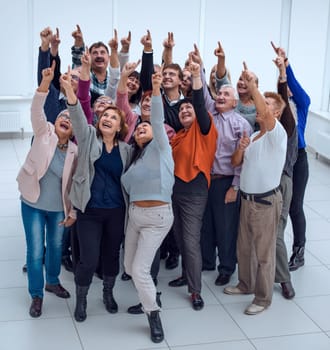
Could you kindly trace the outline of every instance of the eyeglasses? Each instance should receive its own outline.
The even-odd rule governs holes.
[[[59,118],[63,119],[67,121],[70,121],[71,122],[70,116],[67,114],[63,114],[65,113],[61,114],[56,118],[58,119]]]
[[[79,81],[79,76],[75,75],[71,75],[71,79],[77,81]]]
[[[110,99],[103,98],[100,98],[96,99],[96,102],[102,104],[113,104],[113,101]]]

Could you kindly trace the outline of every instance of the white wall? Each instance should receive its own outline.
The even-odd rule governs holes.
[[[41,0],[12,0],[4,5],[0,14],[0,29],[2,53],[0,57],[1,76],[0,95],[0,131],[2,126],[1,119],[9,112],[15,110],[20,113],[20,125],[26,130],[31,130],[28,112],[30,99],[36,87],[37,54],[40,43],[39,33],[44,27],[59,28],[61,40],[60,51],[63,72],[71,61],[70,48],[73,42],[71,34],[77,23],[81,26],[87,45],[99,40],[106,42],[112,37],[114,27],[118,30],[119,38],[127,35],[128,31],[132,30],[131,60],[136,60],[141,56],[142,48],[139,40],[148,28],[151,32],[153,40],[155,62],[160,62],[163,41],[169,31],[174,32],[176,45],[174,49],[174,61],[183,64],[194,43],[198,44],[203,56],[207,74],[216,60],[213,52],[219,40],[226,52],[226,60],[235,84],[242,69],[242,61],[245,60],[250,68],[259,76],[261,90],[275,90],[276,70],[272,60],[275,56],[269,41],[272,40],[286,49],[296,75],[311,97],[314,110],[320,110],[329,104],[329,91],[325,91],[324,86],[330,86],[330,77],[325,77],[324,73],[329,61],[327,57],[329,37],[329,0],[235,0],[228,1],[222,0],[142,0],[138,1],[124,0],[82,0],[78,3],[74,1],[58,0],[54,3]]]

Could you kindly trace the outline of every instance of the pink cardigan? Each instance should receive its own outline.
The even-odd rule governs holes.
[[[54,155],[58,142],[58,138],[55,132],[55,128],[53,124],[47,121],[43,108],[48,93],[44,93],[36,91],[32,101],[31,110],[31,119],[34,135],[34,139],[30,150],[27,155],[26,159],[18,174],[17,178],[19,190],[23,198],[33,203],[37,201],[40,195],[40,186],[39,181],[45,174]],[[69,216],[76,219],[76,213],[71,204],[69,197],[69,193],[71,185],[73,173],[75,169],[77,160],[77,147],[73,142],[69,141],[67,152],[65,160],[62,178],[62,196],[66,220]]]

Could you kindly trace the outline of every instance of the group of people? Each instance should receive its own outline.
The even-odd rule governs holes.
[[[135,62],[128,62],[131,33],[121,40],[121,51],[116,31],[107,45],[100,41],[86,47],[79,25],[73,32],[72,67],[61,75],[59,51],[60,38],[58,28],[55,33],[48,27],[41,31],[38,65],[38,87],[32,100],[31,115],[33,134],[31,148],[17,178],[21,195],[21,210],[27,245],[26,263],[29,293],[32,299],[29,312],[32,317],[41,316],[44,290],[64,299],[71,296],[58,280],[62,262],[68,263],[68,250],[72,253],[76,300],[74,318],[79,323],[87,318],[87,295],[95,273],[103,280],[103,302],[108,313],[119,312],[114,293],[115,282],[120,270],[120,251],[124,249],[124,279],[132,279],[141,303],[127,308],[130,313],[146,313],[149,325],[151,340],[157,344],[165,338],[160,316],[161,304],[157,283],[161,257],[168,257],[168,268],[175,266],[178,253],[172,253],[165,247],[174,246],[181,256],[181,275],[168,283],[172,287],[187,286],[193,310],[201,310],[205,304],[201,295],[203,270],[215,270],[218,259],[216,285],[223,286],[226,294],[254,294],[254,299],[244,312],[249,315],[258,314],[271,304],[274,281],[281,284],[283,297],[290,299],[296,295],[289,274],[303,265],[306,225],[303,209],[304,193],[308,178],[308,166],[304,137],[310,99],[297,81],[283,49],[272,44],[276,57],[274,61],[279,73],[278,92],[259,92],[257,76],[244,65],[235,90],[225,63],[225,53],[219,41],[214,53],[218,60],[207,81],[201,56],[195,44],[182,68],[173,61],[174,35],[170,32],[163,43],[162,66],[154,64],[152,38],[149,30],[141,39],[143,50],[142,58]],[[293,225],[294,240],[292,257],[288,259],[284,239],[284,231],[289,214]],[[239,281],[237,286],[227,286],[237,266]]]

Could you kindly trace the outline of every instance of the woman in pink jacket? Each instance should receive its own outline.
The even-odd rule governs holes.
[[[18,175],[17,179],[21,196],[21,210],[27,245],[27,255],[28,289],[33,301],[29,312],[31,317],[40,317],[42,309],[44,283],[43,260],[45,239],[47,248],[45,259],[45,277],[46,281],[45,290],[52,293],[61,298],[70,298],[69,292],[62,287],[59,280],[61,261],[62,237],[64,228],[73,224],[76,218],[75,211],[72,207],[68,195],[71,184],[72,175],[75,167],[77,155],[77,146],[69,140],[72,136],[72,127],[68,111],[64,110],[58,116],[54,125],[47,121],[43,108],[54,73],[55,60],[52,67],[44,69],[42,73],[42,80],[33,98],[31,109],[31,119],[34,136],[32,146]]]

